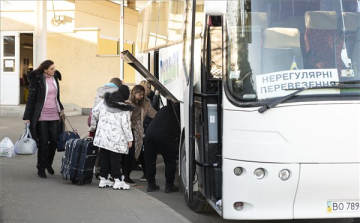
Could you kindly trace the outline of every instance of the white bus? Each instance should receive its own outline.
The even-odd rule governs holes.
[[[215,210],[223,219],[253,220],[260,219],[311,219],[352,218],[359,223],[360,211],[360,50],[360,33],[359,0],[241,0],[232,1],[154,1],[140,12],[138,27],[137,59],[127,52],[123,52],[123,58],[156,87],[168,100],[181,102],[181,121],[182,131],[180,145],[179,170],[184,197],[189,207],[196,212]]]

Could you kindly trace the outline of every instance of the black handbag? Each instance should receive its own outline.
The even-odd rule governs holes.
[[[57,151],[60,152],[64,152],[65,150],[65,145],[68,140],[73,138],[75,139],[79,139],[80,137],[77,132],[72,126],[71,124],[65,115],[63,115],[61,120],[63,124],[64,129],[59,135],[57,146]],[[65,122],[65,119],[69,124],[70,126],[72,131],[69,131]]]

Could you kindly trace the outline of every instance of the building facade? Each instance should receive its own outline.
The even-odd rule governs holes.
[[[27,90],[26,76],[31,69],[36,69],[42,61],[49,59],[55,62],[56,69],[62,73],[61,88],[61,100],[65,103],[73,103],[83,108],[91,108],[97,88],[105,84],[113,77],[120,77],[120,58],[119,54],[121,5],[110,1],[59,0],[53,1],[11,1],[3,0],[1,4],[1,49],[0,105],[18,105],[26,102]],[[136,37],[138,17],[138,11],[124,6],[124,38],[124,49],[134,52]],[[125,83],[133,86],[135,71],[125,63],[123,77]]]

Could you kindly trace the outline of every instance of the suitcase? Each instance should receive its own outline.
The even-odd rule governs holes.
[[[64,132],[60,133],[57,144],[57,150],[58,152],[62,152],[65,151],[66,142],[70,139],[74,138],[75,139],[80,139],[80,137],[76,132],[68,131],[62,131]]]
[[[62,158],[61,174],[64,180],[69,180],[73,183],[79,185],[87,184],[92,182],[93,174],[93,170],[95,163],[96,158],[98,154],[98,147],[93,146],[92,139],[88,138],[89,139],[71,139],[66,142],[65,149],[65,154]]]

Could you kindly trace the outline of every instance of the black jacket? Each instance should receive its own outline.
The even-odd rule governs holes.
[[[150,94],[147,96],[148,98],[151,102],[152,107],[157,111],[159,111],[160,107],[160,95],[155,95],[155,92],[151,90]],[[153,119],[148,116],[146,116],[143,123],[144,132],[146,132],[146,130],[152,120]]]
[[[178,141],[180,134],[180,126],[178,118],[179,118],[179,113],[175,114],[174,110],[178,109],[176,108],[174,109],[172,105],[168,105],[163,107],[158,111],[156,115],[147,128],[147,129],[145,133],[146,138],[147,136],[159,138],[166,140],[171,140]]]
[[[41,112],[43,108],[46,94],[46,88],[45,77],[43,73],[40,73],[35,70],[31,72],[28,76],[29,86],[29,93],[23,118],[23,120],[30,120],[30,128],[32,136],[36,141],[37,139],[36,128],[36,124],[39,118],[40,118]],[[64,109],[62,104],[60,100],[60,93],[59,78],[61,78],[60,72],[56,72],[54,76],[55,81],[57,85],[58,92],[57,93],[57,100],[62,111]]]

